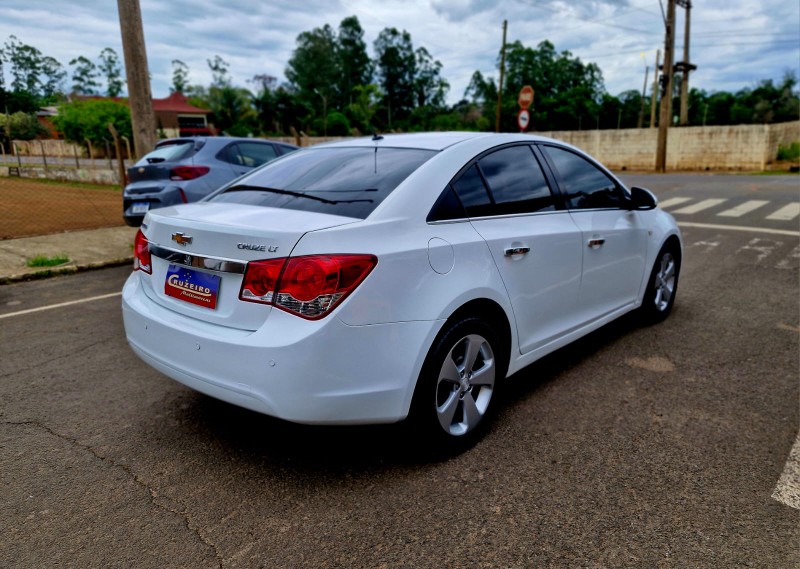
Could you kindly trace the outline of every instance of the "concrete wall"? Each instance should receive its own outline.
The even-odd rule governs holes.
[[[800,121],[768,125],[743,125],[671,128],[668,133],[667,170],[745,170],[763,170],[776,159],[779,144],[786,145],[794,141],[800,141]],[[616,130],[542,132],[535,133],[565,141],[587,151],[612,169],[621,170],[654,170],[657,141],[657,129],[622,129]]]

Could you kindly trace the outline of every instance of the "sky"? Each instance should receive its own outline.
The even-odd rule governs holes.
[[[508,20],[508,43],[518,40],[530,48],[547,39],[560,51],[568,50],[585,63],[596,62],[603,74],[606,90],[614,96],[631,89],[641,90],[647,65],[651,82],[657,49],[664,48],[664,25],[658,0],[321,0],[140,0],[154,98],[168,96],[172,73],[171,61],[178,58],[189,66],[189,83],[207,85],[212,81],[207,60],[219,55],[228,62],[234,85],[246,87],[252,76],[265,73],[285,82],[285,69],[300,33],[329,23],[335,30],[343,18],[356,15],[361,23],[370,55],[374,41],[383,28],[392,27],[409,31],[415,48],[424,47],[443,64],[442,74],[451,85],[447,100],[450,105],[460,100],[475,70],[496,78],[503,19]],[[734,91],[753,86],[765,78],[779,81],[788,70],[800,77],[800,2],[781,0],[699,0],[691,9],[691,62],[699,67],[690,77],[690,86],[711,91]],[[103,48],[112,47],[123,59],[116,0],[0,0],[0,47],[12,35],[61,62],[71,72],[68,61],[82,55],[96,62]],[[677,8],[676,60],[682,60],[685,10]]]

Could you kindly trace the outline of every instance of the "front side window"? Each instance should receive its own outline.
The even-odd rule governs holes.
[[[616,183],[592,163],[580,156],[568,150],[552,146],[541,146],[542,150],[547,154],[554,164],[558,174],[562,191],[565,195],[569,209],[618,209],[622,207],[623,196]]]

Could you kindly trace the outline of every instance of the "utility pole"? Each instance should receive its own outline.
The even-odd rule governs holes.
[[[683,60],[675,64],[675,69],[682,72],[681,92],[680,103],[680,125],[684,126],[688,125],[688,106],[689,84],[689,72],[697,69],[697,66],[690,63],[689,55],[690,33],[690,15],[692,6],[690,0],[677,0],[677,4],[685,9],[685,24],[684,39]]]
[[[666,172],[666,163],[668,130],[671,125],[672,120],[673,63],[675,10],[676,0],[668,0],[668,6],[665,24],[665,50],[662,81],[662,95],[660,108],[659,127],[657,142],[656,165],[656,172]]]
[[[657,51],[656,61],[654,71],[654,76],[651,101],[650,128],[655,128],[656,124],[656,106],[659,83],[660,50]]]
[[[139,0],[117,0],[126,73],[136,158],[140,158],[154,147],[156,142],[156,123],[152,103],[152,96]]]
[[[501,115],[502,97],[502,93],[504,77],[505,58],[506,48],[507,20],[503,20],[503,37],[501,51],[501,62],[498,89],[498,96],[496,112],[496,132],[500,132]]]
[[[645,107],[645,101],[647,84],[649,72],[649,67],[650,66],[646,65],[646,69],[642,92],[640,113],[638,119],[637,129],[641,129],[643,127],[643,123]]]

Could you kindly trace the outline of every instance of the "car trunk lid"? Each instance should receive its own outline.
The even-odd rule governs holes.
[[[247,263],[253,261],[288,257],[297,243],[305,233],[359,221],[348,217],[245,205],[200,202],[183,206],[159,209],[150,213],[142,228],[149,243],[152,257],[152,274],[145,278],[145,291],[154,301],[171,310],[208,322],[245,330],[255,330],[264,323],[271,310],[270,306],[241,301],[239,295]]]

